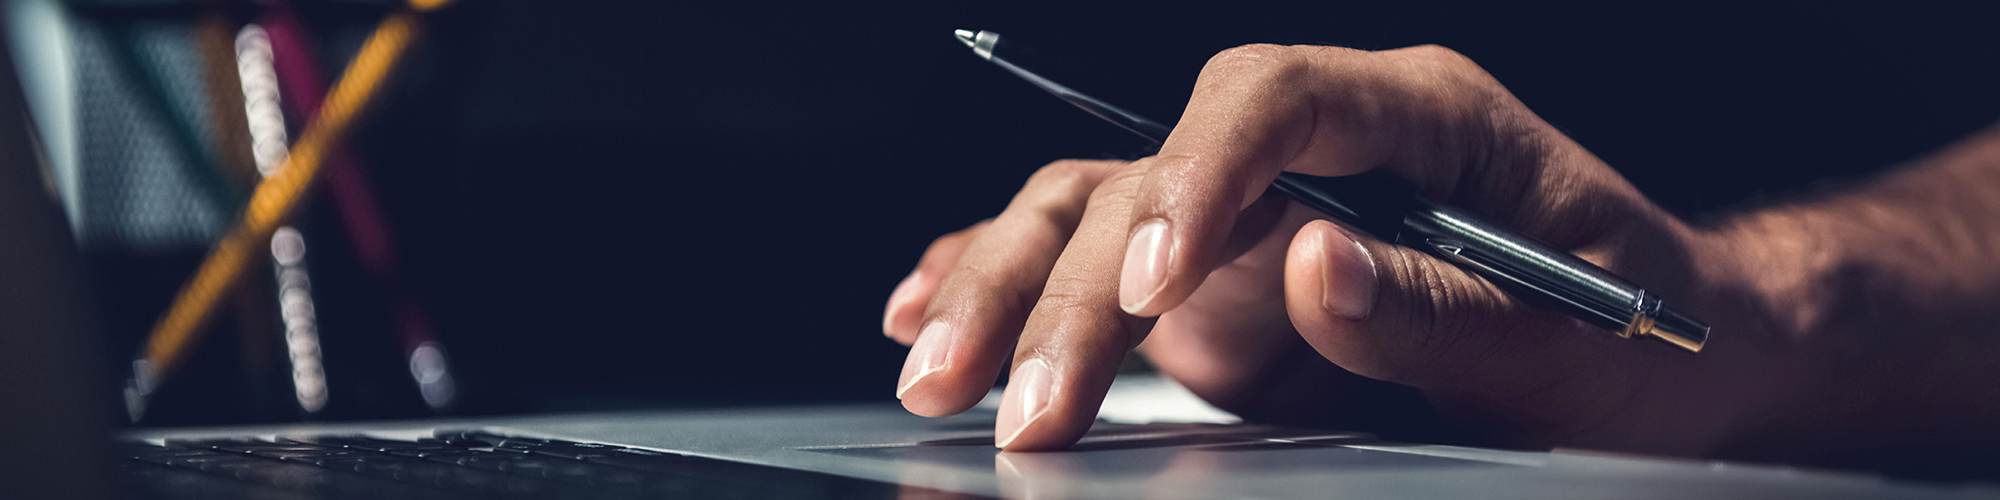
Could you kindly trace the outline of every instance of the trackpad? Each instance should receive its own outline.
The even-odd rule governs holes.
[[[1288,470],[1330,472],[1388,468],[1471,467],[1508,467],[1516,464],[1381,450],[1394,444],[1375,441],[1365,434],[1321,432],[1239,425],[1170,424],[1122,425],[1101,423],[1069,451],[1039,453],[1002,453],[995,449],[991,434],[908,443],[806,447],[797,447],[792,450],[893,462],[976,469],[994,467],[995,473],[1084,475],[1099,479],[1140,478],[1199,471],[1205,474],[1243,472],[1266,474]]]

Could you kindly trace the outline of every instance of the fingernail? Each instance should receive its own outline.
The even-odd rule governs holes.
[[[1040,359],[1029,359],[1013,372],[1001,401],[996,423],[997,447],[1004,448],[1018,437],[1022,431],[1045,413],[1051,401],[1055,387],[1054,375],[1048,364]]]
[[[1345,231],[1336,227],[1330,227],[1323,233],[1322,246],[1325,277],[1322,283],[1322,305],[1333,314],[1350,320],[1359,321],[1368,317],[1375,301],[1377,278],[1373,262],[1367,250]]]
[[[1155,219],[1142,224],[1131,238],[1124,259],[1119,290],[1121,306],[1126,312],[1136,314],[1152,301],[1163,286],[1171,251],[1167,237],[1168,227],[1166,221]]]
[[[949,341],[948,327],[941,321],[934,321],[925,327],[912,347],[901,374],[896,395],[898,399],[902,398],[905,392],[927,376],[944,368],[946,364]]]
[[[894,336],[893,323],[898,314],[914,299],[915,285],[918,281],[922,270],[912,272],[895,287],[888,301],[883,320],[883,330],[885,335]]]

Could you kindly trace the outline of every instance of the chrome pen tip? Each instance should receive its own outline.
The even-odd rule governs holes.
[[[962,43],[973,50],[978,56],[984,59],[992,60],[994,50],[999,42],[1000,35],[990,31],[977,31],[961,29],[955,31],[955,37]]]

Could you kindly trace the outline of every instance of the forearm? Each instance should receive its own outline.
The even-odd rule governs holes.
[[[1800,203],[1753,212],[1733,219],[1720,230],[1741,247],[1762,247],[1743,252],[1759,288],[1771,296],[1790,296],[1799,301],[1789,305],[1787,327],[1802,334],[1842,329],[1856,324],[1890,320],[1884,327],[1936,322],[1950,316],[1982,313],[2000,302],[2000,160],[2000,128],[1994,128],[1862,186]],[[1872,310],[1870,317],[1856,316]]]
[[[1829,451],[2000,437],[2000,386],[1989,382],[2000,376],[2000,290],[2000,128],[1994,128],[1866,184],[1805,201],[1744,214],[1727,221],[1713,232],[1738,265],[1722,274],[1761,299],[1768,325],[1789,343],[1766,348],[1789,361],[1774,364],[1796,368],[1797,383],[1772,406],[1768,421],[1748,440],[1763,446],[1829,445]]]

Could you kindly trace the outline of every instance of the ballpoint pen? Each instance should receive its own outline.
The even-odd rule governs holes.
[[[1379,172],[1339,177],[1322,177],[1283,171],[1273,182],[1273,187],[1298,202],[1382,240],[1417,249],[1470,270],[1511,293],[1545,302],[1569,315],[1627,338],[1651,337],[1693,352],[1701,351],[1711,327],[1672,308],[1654,294],[1590,262],[1457,209],[1419,197],[1412,185]],[[980,56],[1068,102],[1160,145],[1173,129],[1076,91],[1022,67],[1031,63],[1016,44],[991,31],[956,30],[956,37]]]

